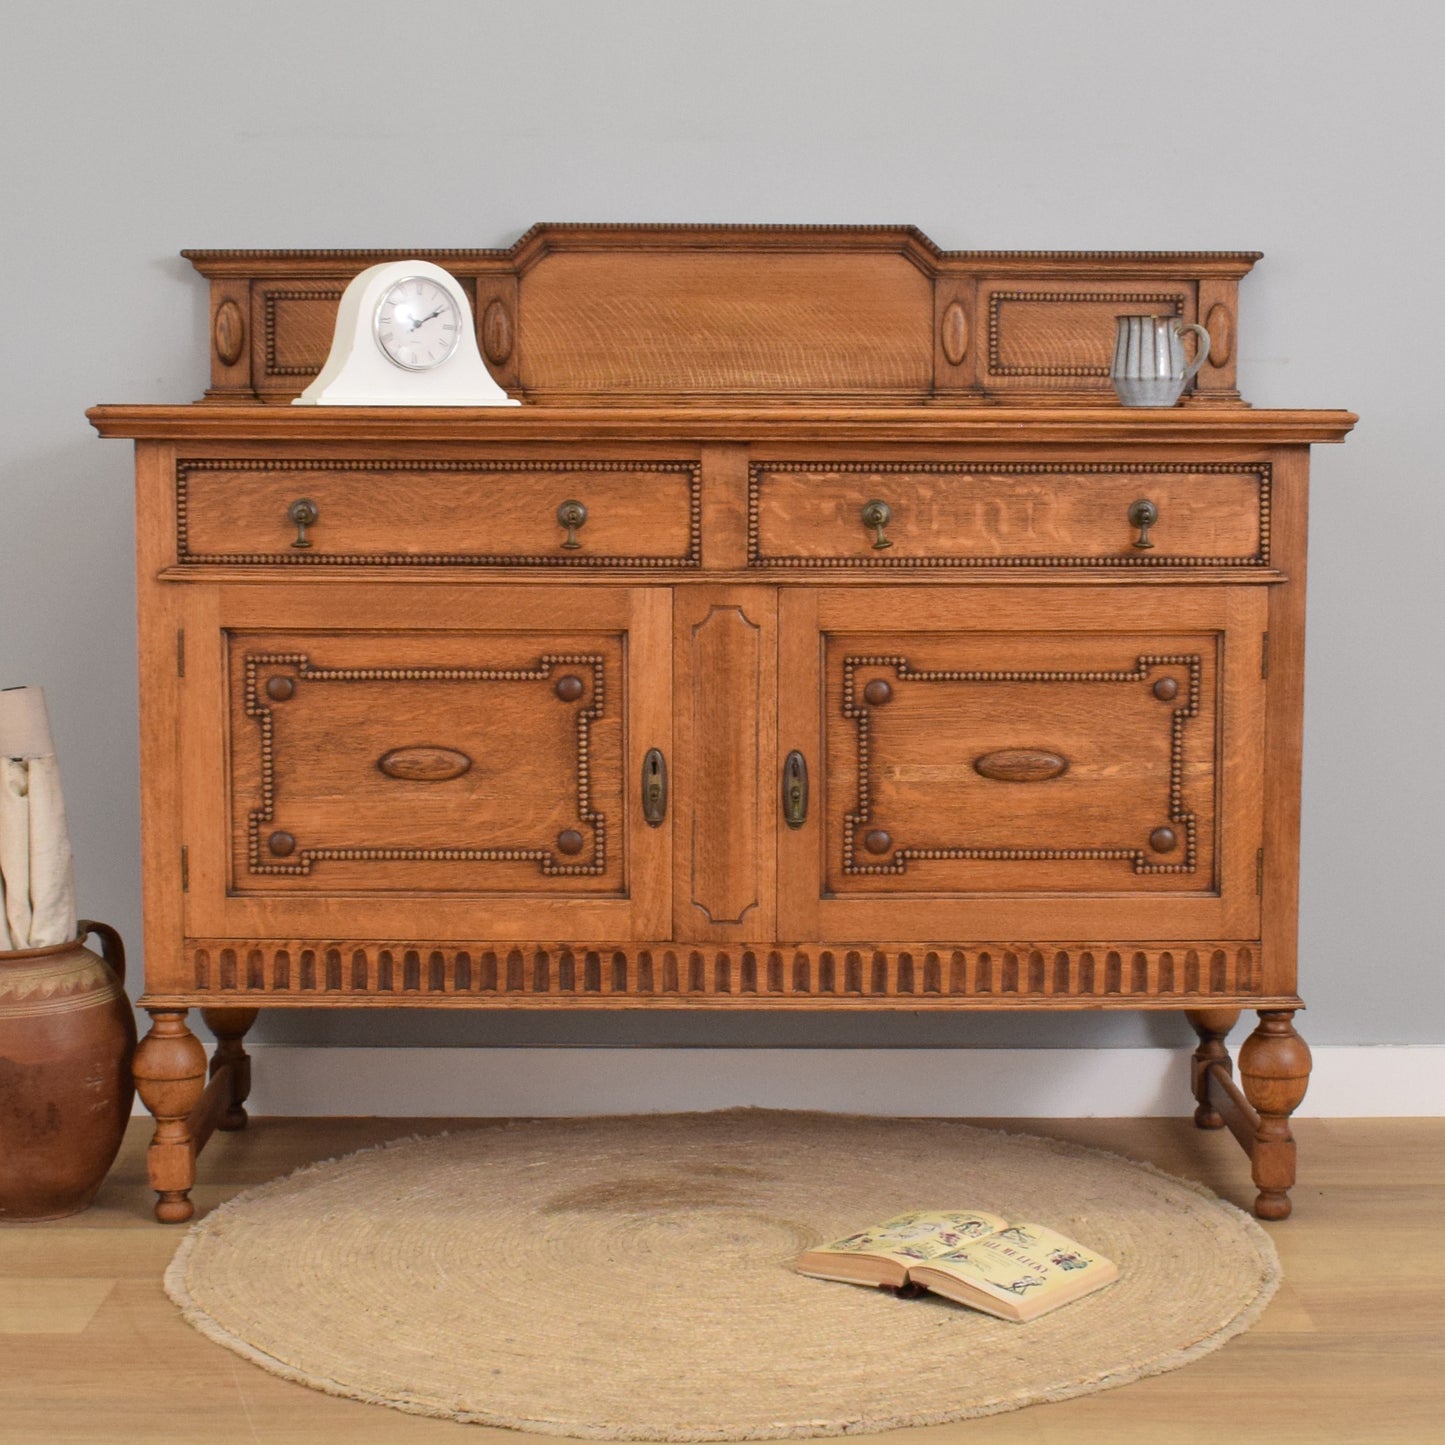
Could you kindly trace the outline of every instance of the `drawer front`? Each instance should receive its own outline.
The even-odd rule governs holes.
[[[1070,567],[1118,569],[1172,567],[1268,567],[1270,471],[1268,464],[1176,463],[809,462],[761,461],[752,464],[749,483],[749,562],[756,568],[910,568]],[[1144,529],[1135,508],[1141,501],[1152,504],[1155,520]]]
[[[367,565],[445,565],[594,568],[603,567],[690,568],[700,564],[700,467],[695,461],[642,462],[622,461],[359,462],[330,460],[182,460],[177,465],[176,506],[177,559],[180,563],[306,566]],[[559,514],[566,503],[580,503],[580,519]],[[312,504],[304,517],[292,510],[300,501]]]

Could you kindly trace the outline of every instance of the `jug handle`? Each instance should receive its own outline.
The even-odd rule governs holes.
[[[1181,323],[1176,323],[1175,330],[1176,334],[1181,336],[1186,332],[1196,332],[1198,342],[1195,358],[1187,367],[1183,376],[1183,384],[1187,385],[1193,379],[1209,356],[1211,343],[1209,333],[1203,326],[1196,323]]]
[[[124,987],[126,965],[124,944],[118,931],[107,924],[89,920],[78,920],[79,941],[84,942],[92,933],[100,937],[104,961],[113,971],[119,984]]]

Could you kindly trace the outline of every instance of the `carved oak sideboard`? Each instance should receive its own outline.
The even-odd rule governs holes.
[[[1262,1217],[1284,1218],[1295,1167],[1288,1117],[1304,1095],[1310,1055],[1297,1034],[1296,895],[1308,445],[1344,437],[1349,413],[1251,410],[1235,388],[1237,288],[1254,255],[943,253],[911,228],[547,227],[504,251],[426,252],[468,286],[487,363],[524,407],[501,411],[286,407],[323,360],[338,296],[350,276],[386,253],[193,252],[212,289],[212,387],[197,405],[96,408],[99,432],[137,441],[148,1035],[137,1052],[137,1086],[158,1122],[149,1162],[161,1220],[187,1219],[197,1151],[212,1131],[245,1123],[245,1031],[262,1007],[1182,1010],[1198,1032],[1193,1084],[1201,1127],[1229,1126],[1251,1156]],[[1116,312],[1148,310],[1203,323],[1213,347],[1194,391],[1173,410],[1126,410],[1113,401],[1106,374]],[[1235,1083],[1224,1037],[1243,1009],[1259,1011]],[[194,1007],[220,1040],[210,1067],[185,1021]]]

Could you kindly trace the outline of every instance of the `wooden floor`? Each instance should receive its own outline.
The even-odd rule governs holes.
[[[1286,1283],[1256,1328],[1185,1369],[1093,1396],[953,1425],[864,1437],[902,1445],[1082,1442],[1210,1443],[1445,1442],[1445,1120],[1297,1120],[1304,1182],[1294,1190],[1295,1218],[1270,1227],[1283,1259]],[[182,1323],[159,1283],[181,1231],[151,1223],[142,1158],[150,1127],[138,1119],[95,1207],[65,1222],[0,1228],[0,1442],[170,1442],[383,1445],[449,1441],[485,1445],[533,1437],[417,1417],[331,1397],[275,1378],[206,1340]],[[466,1126],[465,1121],[262,1119],[243,1134],[216,1137],[203,1157],[196,1201],[204,1211],[244,1187],[300,1165],[405,1134]],[[1062,1137],[1151,1161],[1170,1172],[1195,1178],[1242,1206],[1252,1197],[1244,1156],[1226,1134],[1200,1134],[1185,1120],[983,1121]]]

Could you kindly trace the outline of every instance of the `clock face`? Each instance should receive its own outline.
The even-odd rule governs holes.
[[[440,365],[452,355],[460,339],[461,315],[453,295],[446,287],[427,277],[412,276],[399,280],[385,292],[378,306],[374,322],[374,334],[383,353],[395,364],[407,370],[426,370]]]

